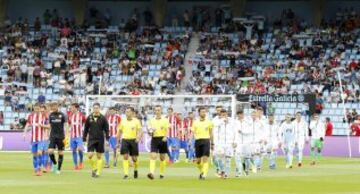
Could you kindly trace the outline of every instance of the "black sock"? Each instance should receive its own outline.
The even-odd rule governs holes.
[[[244,161],[242,164],[243,170],[246,170],[246,165]]]
[[[60,172],[61,168],[63,161],[63,155],[59,155],[58,162],[58,169]]]
[[[53,164],[56,165],[57,163],[55,157],[56,156],[52,153],[53,154],[49,154],[49,156]]]

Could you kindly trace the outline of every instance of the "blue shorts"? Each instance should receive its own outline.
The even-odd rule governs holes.
[[[43,143],[43,151],[47,151],[49,148],[49,140],[44,140]]]
[[[70,143],[70,148],[73,150],[78,149],[76,148],[83,149],[83,141],[81,137],[77,137],[79,138],[71,138]]]
[[[179,146],[180,142],[178,138],[169,138],[168,137],[167,142],[168,147],[179,148],[180,144]]]
[[[32,142],[31,145],[31,149],[32,153],[36,153],[40,151],[43,151],[44,149],[44,143],[43,141],[39,141],[37,142]]]
[[[186,141],[180,141],[180,149],[184,149],[187,150],[188,149],[187,144],[188,146],[188,142]]]
[[[109,141],[109,145],[111,149],[115,150],[117,145],[117,138],[115,137],[110,137]]]

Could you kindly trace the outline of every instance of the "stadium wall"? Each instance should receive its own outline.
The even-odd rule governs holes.
[[[0,131],[0,151],[26,151],[30,150],[30,134],[23,140],[23,132]],[[337,136],[335,137],[326,137],[325,140],[324,148],[323,152],[323,156],[342,157],[348,157],[349,153],[348,151],[347,136]],[[351,142],[352,154],[353,157],[360,157],[360,137],[350,137]],[[140,145],[140,152],[149,152],[150,137],[146,135],[144,141]],[[309,155],[310,151],[309,144],[307,144],[304,151],[304,155]],[[278,154],[283,154],[280,150]]]
[[[28,18],[30,22],[34,21],[36,17],[42,18],[43,12],[47,9],[57,9],[61,17],[74,18],[74,9],[73,11],[71,0],[33,0],[29,1],[19,0],[9,0],[7,14],[12,21],[16,21],[19,17]],[[271,1],[269,0],[249,0],[245,9],[246,12],[253,12],[264,15],[269,19],[274,19],[279,18],[283,9],[291,8],[298,15],[302,18],[308,21],[312,21],[313,13],[311,1],[305,0],[290,1],[280,0],[282,1],[276,0]],[[131,15],[134,8],[138,8],[140,15],[147,7],[151,8],[151,1],[111,1],[89,0],[89,8],[93,6],[97,8],[104,13],[107,7],[109,10],[114,20],[117,20],[112,24],[118,24],[121,18],[127,19]],[[227,1],[197,1],[169,1],[167,6],[168,6],[167,12],[169,13],[165,20],[166,24],[170,24],[172,18],[176,15],[181,19],[183,13],[186,9],[191,10],[193,6],[207,6],[213,9],[227,3]],[[324,15],[326,18],[333,17],[339,7],[342,8],[353,8],[358,11],[360,11],[360,1],[348,0],[340,1],[342,0],[329,0],[325,8],[325,13]]]

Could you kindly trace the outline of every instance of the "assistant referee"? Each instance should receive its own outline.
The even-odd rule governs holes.
[[[88,156],[89,162],[92,168],[92,177],[96,178],[99,177],[102,170],[103,164],[102,155],[104,152],[104,148],[105,138],[108,142],[109,138],[109,125],[107,120],[105,116],[100,113],[100,103],[93,103],[93,113],[88,116],[86,120],[84,128],[83,141],[87,142],[88,152]],[[97,161],[92,160],[94,155],[96,151],[96,155]]]
[[[204,107],[200,107],[199,110],[199,114],[200,118],[195,121],[194,122],[191,129],[193,132],[195,140],[196,163],[200,173],[199,179],[204,181],[206,177],[209,169],[209,165],[208,158],[210,154],[210,142],[212,142],[213,137],[212,132],[213,128],[213,124],[212,121],[208,120],[206,117],[206,110]]]

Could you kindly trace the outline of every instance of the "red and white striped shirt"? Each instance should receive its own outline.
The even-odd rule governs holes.
[[[114,115],[109,115],[107,118],[109,125],[109,131],[110,137],[116,137],[117,133],[117,128],[119,125],[121,121],[121,116],[116,114]]]
[[[193,121],[191,118],[185,118],[182,122],[182,128],[183,130],[181,135],[180,138],[181,141],[187,141],[191,138],[192,134],[191,128]]]
[[[71,130],[70,129],[71,134],[71,138],[78,138],[82,137],[83,127],[86,121],[86,118],[84,114],[80,112],[76,112],[78,113],[70,113],[69,116],[68,122],[70,126]]]
[[[169,138],[173,138],[178,137],[178,128],[179,128],[181,123],[179,118],[175,115],[172,115],[167,117],[169,120],[170,126],[169,130],[168,135]]]
[[[27,124],[32,126],[32,142],[36,142],[43,141],[45,132],[43,131],[46,129],[44,129],[39,126],[42,125],[47,124],[48,120],[46,114],[40,113],[36,113],[34,112],[30,114],[27,119]]]

